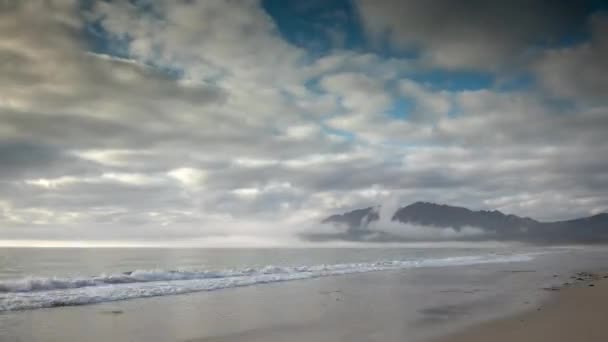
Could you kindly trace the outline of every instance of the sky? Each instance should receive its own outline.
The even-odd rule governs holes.
[[[316,224],[330,214],[389,202],[405,205],[419,200],[483,209],[492,209],[542,220],[558,220],[608,212],[608,7],[602,1],[481,1],[414,1],[368,0],[259,1],[133,0],[129,1],[9,0],[0,1],[0,240],[17,245],[71,243],[167,243],[222,246],[298,244],[298,233],[330,229]]]

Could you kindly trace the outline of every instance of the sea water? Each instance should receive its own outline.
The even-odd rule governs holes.
[[[506,263],[531,261],[536,255],[547,252],[477,249],[402,248],[398,249],[256,249],[250,250],[228,249],[14,249],[6,249],[2,254],[2,267],[0,273],[0,311],[21,310],[85,304],[206,291],[215,291],[229,288],[343,275],[347,274],[431,267],[454,267],[490,263]]]

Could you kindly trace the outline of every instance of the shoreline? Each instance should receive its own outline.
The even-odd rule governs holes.
[[[0,316],[0,340],[10,342],[24,341],[39,342],[104,341],[193,342],[273,342],[288,341],[417,342],[441,338],[445,341],[456,341],[452,337],[496,319],[501,320],[505,317],[519,317],[520,313],[545,307],[560,291],[553,287],[574,282],[578,286],[586,285],[583,270],[594,270],[608,274],[608,255],[605,251],[589,250],[571,250],[557,253],[540,254],[528,261],[518,262],[487,263],[465,266],[411,268],[405,271],[370,272],[308,279],[300,281],[269,283],[262,286],[246,286],[214,291],[152,297],[87,305],[4,312]],[[581,276],[581,282],[570,277],[574,274]],[[483,339],[479,341],[492,341],[496,338]]]
[[[0,339],[13,342],[21,341],[58,342],[85,341],[98,342],[111,341],[188,342],[238,342],[321,341],[325,342],[346,341],[411,342],[449,333],[471,321],[487,315],[498,317],[503,313],[519,311],[524,304],[512,298],[523,298],[532,301],[545,291],[534,285],[540,283],[536,272],[519,273],[520,266],[506,263],[463,267],[444,267],[411,269],[406,272],[396,271],[362,273],[259,286],[247,286],[223,291],[203,292],[171,296],[162,296],[86,305],[6,312],[0,316]],[[506,279],[520,282],[520,288],[499,288]],[[471,278],[477,279],[476,284],[471,284]],[[71,327],[62,330],[55,327]]]
[[[561,286],[546,288],[544,289],[555,292],[552,296],[536,308],[510,316],[483,322],[441,337],[428,340],[428,342],[484,342],[488,341],[499,342],[525,341],[536,342],[582,341],[589,342],[601,342],[608,341],[608,330],[606,318],[608,314],[608,275],[580,272],[570,277],[571,281],[566,282]]]

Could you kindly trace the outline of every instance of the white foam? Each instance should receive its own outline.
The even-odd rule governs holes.
[[[0,311],[20,310],[50,307],[89,304],[103,302],[204,291],[208,291],[259,284],[271,283],[366,272],[396,270],[424,267],[435,267],[458,266],[492,263],[521,262],[533,260],[533,254],[517,254],[507,255],[492,254],[488,255],[466,256],[430,259],[398,260],[373,262],[291,267],[270,266],[237,270],[207,271],[198,272],[186,271],[142,270],[117,274],[75,278],[52,278],[30,277],[17,280],[0,282]]]

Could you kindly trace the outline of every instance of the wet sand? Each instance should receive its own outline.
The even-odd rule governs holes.
[[[555,295],[547,303],[527,312],[513,316],[481,324],[445,337],[432,340],[434,342],[511,342],[515,341],[522,342],[556,342],[565,341],[603,342],[608,341],[608,280],[606,275],[591,277],[582,276],[577,285],[554,288]],[[575,275],[574,283],[581,276]],[[596,278],[592,280],[587,278]]]
[[[536,284],[537,273],[515,273],[508,271],[524,265],[504,265],[418,269],[402,272],[379,272],[323,278],[184,295],[148,298],[86,306],[62,307],[0,314],[0,342],[74,342],[78,341],[101,342],[145,341],[150,342],[243,342],[301,341],[334,342],[338,341],[359,342],[410,342],[428,338],[430,334],[444,334],[453,329],[471,324],[485,317],[499,317],[515,310],[522,310],[523,300],[533,300],[544,293]],[[495,267],[504,267],[505,271],[496,271]],[[509,284],[509,288],[501,288],[502,284]]]

